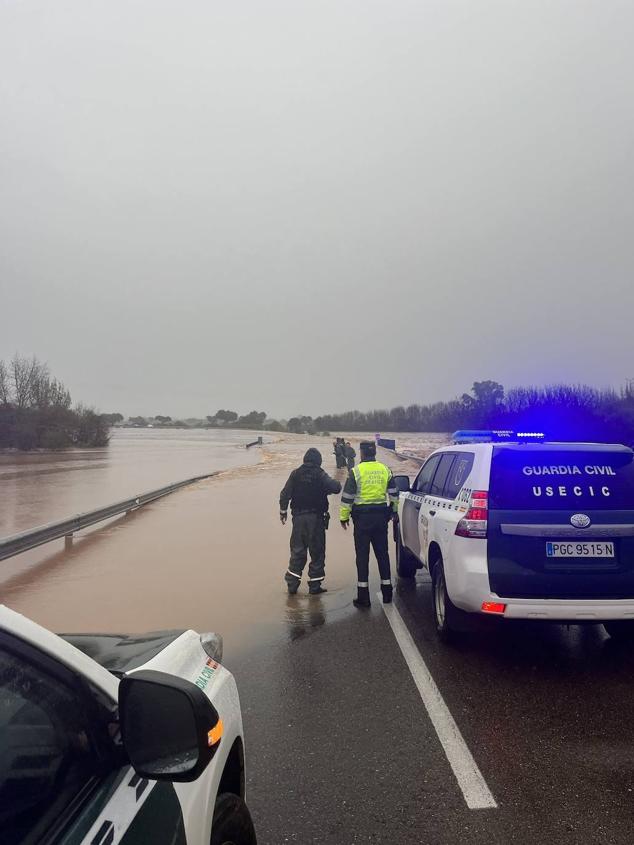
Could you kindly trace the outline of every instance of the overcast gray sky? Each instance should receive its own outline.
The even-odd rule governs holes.
[[[634,167],[634,2],[439,0],[230,0],[0,0],[0,358],[18,351],[45,359],[75,398],[110,412],[203,415],[225,407],[287,416],[449,399],[483,377],[509,384],[567,381],[617,385],[634,374]]]

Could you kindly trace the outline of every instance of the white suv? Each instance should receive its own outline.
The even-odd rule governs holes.
[[[400,528],[397,540],[397,571],[402,578],[413,578],[417,568],[425,567],[431,573],[434,616],[439,636],[448,639],[465,624],[465,613],[492,615],[505,618],[561,621],[569,623],[601,622],[612,637],[634,636],[634,452],[623,445],[545,442],[539,433],[481,432],[455,432],[452,445],[437,450],[427,459],[411,487],[406,476],[395,477],[401,491],[399,505]]]
[[[145,635],[55,635],[0,604],[0,825],[2,845],[25,843],[63,843],[67,845],[162,845],[225,845],[256,845],[256,838],[244,798],[244,761],[241,711],[234,676],[220,664],[222,640],[215,635],[200,635],[193,631],[168,631]]]

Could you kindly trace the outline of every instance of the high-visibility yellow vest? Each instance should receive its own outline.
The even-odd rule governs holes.
[[[367,505],[386,504],[387,489],[391,476],[391,471],[383,464],[377,461],[363,461],[352,469],[355,478],[357,490],[353,504],[360,506]]]

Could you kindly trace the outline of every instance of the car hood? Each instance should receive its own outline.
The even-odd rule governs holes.
[[[185,631],[180,629],[151,632],[140,634],[85,634],[81,633],[65,634],[59,634],[62,638],[94,660],[109,671],[118,676],[141,666],[154,657]]]

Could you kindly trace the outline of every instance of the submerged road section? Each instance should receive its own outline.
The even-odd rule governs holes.
[[[466,636],[453,647],[440,644],[432,627],[430,580],[421,572],[415,582],[399,582],[393,607],[384,609],[376,595],[379,574],[373,569],[372,609],[358,612],[352,605],[356,581],[351,533],[340,530],[335,513],[328,535],[326,595],[308,598],[305,582],[297,596],[287,596],[282,578],[287,562],[290,527],[279,524],[277,495],[308,444],[322,447],[327,471],[336,475],[328,441],[293,438],[265,448],[260,464],[221,474],[93,533],[4,586],[2,601],[56,630],[136,631],[172,627],[220,630],[225,639],[225,661],[237,678],[245,725],[248,761],[248,799],[261,845],[379,843],[500,843],[549,843],[617,845],[631,842],[634,823],[633,649],[609,640],[600,626],[573,627],[526,624],[494,626]],[[394,462],[394,470],[416,472],[416,465]]]

